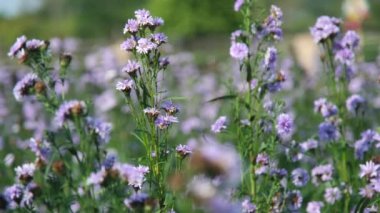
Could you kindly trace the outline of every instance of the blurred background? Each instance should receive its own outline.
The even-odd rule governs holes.
[[[133,16],[133,11],[138,8],[145,8],[151,10],[153,15],[162,17],[165,21],[165,26],[162,30],[169,35],[170,42],[178,47],[191,50],[206,49],[217,52],[221,48],[226,48],[229,44],[228,40],[229,33],[238,27],[239,15],[233,11],[233,0],[114,0],[0,0],[0,51],[3,55],[17,37],[24,34],[31,38],[49,39],[53,37],[63,38],[72,37],[82,39],[91,43],[103,43],[107,44],[119,42],[122,38],[122,28],[127,19]],[[280,5],[284,12],[284,20],[285,40],[290,41],[294,35],[305,32],[314,24],[317,17],[324,14],[339,17],[344,17],[352,22],[350,27],[363,28],[369,36],[369,39],[378,37],[380,29],[380,0],[374,0],[284,0],[278,1],[268,0],[262,1],[256,0],[257,16],[266,16],[270,4]],[[373,55],[378,52],[377,46],[368,44],[368,49]]]

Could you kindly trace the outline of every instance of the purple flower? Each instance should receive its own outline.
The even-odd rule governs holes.
[[[16,40],[16,41],[11,47],[8,53],[8,56],[12,58],[14,58],[21,49],[22,49],[25,44],[27,40],[26,36],[23,35],[19,37]]]
[[[268,47],[266,52],[265,55],[263,65],[265,70],[270,71],[275,71],[277,59],[277,49],[274,47]]]
[[[160,113],[161,112],[157,109],[153,107],[154,108],[147,107],[149,108],[147,108],[143,110],[144,114],[148,115],[148,116],[154,120],[157,118]]]
[[[26,43],[26,45],[25,45],[27,50],[36,50],[42,47],[45,43],[44,41],[36,39],[30,39],[32,40],[28,40]]]
[[[127,73],[132,76],[136,76],[136,74],[139,70],[140,72],[141,67],[140,63],[138,61],[132,60],[128,60],[126,65],[122,68],[122,71]]]
[[[148,53],[156,48],[157,48],[157,44],[153,43],[150,39],[145,38],[141,38],[138,40],[138,44],[136,48],[138,53],[143,54],[148,54]]]
[[[155,17],[154,19],[153,17],[153,25],[154,27],[158,27],[164,25],[164,20],[163,19],[159,17]]]
[[[380,165],[376,164],[375,163],[371,161],[368,161],[364,164],[360,164],[360,175],[359,173],[360,178],[366,177],[364,178],[370,179],[376,177],[378,175],[378,171],[380,167]]]
[[[269,156],[265,153],[259,153],[256,158],[256,163],[258,167],[259,168],[255,169],[255,174],[259,175],[267,173],[269,168]]]
[[[326,164],[328,165],[321,165],[313,168],[312,171],[312,181],[314,185],[318,186],[320,183],[321,182],[326,182],[332,180],[333,166],[330,164]]]
[[[173,123],[178,123],[178,118],[174,116],[169,115],[165,115],[165,116],[160,115],[156,118],[155,123],[155,125],[160,129],[166,129]]]
[[[25,188],[21,185],[19,184],[15,184],[9,187],[5,188],[4,193],[5,199],[10,203],[14,202],[15,204],[16,205],[20,203],[22,199],[24,190],[22,189]]]
[[[137,20],[133,19],[128,19],[128,20],[123,30],[123,31],[124,34],[128,33],[133,34],[137,33],[139,29],[139,22]]]
[[[121,176],[124,181],[128,182],[128,184],[136,189],[141,189],[142,185],[145,180],[145,175],[149,172],[149,168],[144,166],[135,167],[128,164],[121,164],[123,165],[119,165],[118,169]]]
[[[136,40],[132,37],[128,38],[120,45],[120,47],[121,49],[127,51],[131,51],[135,49],[137,45],[137,44]]]
[[[335,52],[335,60],[341,64],[344,65],[348,66],[352,66],[354,63],[355,58],[355,54],[352,50],[347,48],[343,48]]]
[[[167,43],[168,37],[163,33],[154,33],[156,34],[152,34],[151,37],[152,41],[158,46],[160,46],[162,44]]]
[[[27,97],[31,97],[32,93],[31,91],[39,80],[36,74],[32,73],[30,73],[25,76],[19,81],[18,81],[13,90],[13,93],[16,100],[20,102],[21,101],[25,100]]]
[[[211,125],[211,131],[215,133],[220,133],[221,131],[226,129],[227,127],[228,120],[226,116],[220,116],[215,122],[215,123]]]
[[[181,144],[176,147],[176,151],[180,156],[185,157],[191,154],[192,152],[192,148],[190,146],[186,145],[183,145]]]
[[[318,141],[317,141],[313,139],[310,139],[300,144],[301,150],[304,152],[306,152],[310,150],[315,149],[318,147]]]
[[[133,80],[129,79],[127,79],[117,82],[116,86],[116,90],[124,92],[124,93],[129,95],[129,94],[132,89],[134,84]]]
[[[327,118],[335,115],[338,113],[338,109],[336,105],[335,105],[330,102],[328,102],[325,98],[321,98],[314,101],[314,111],[317,112],[321,113],[324,118]]]
[[[346,101],[346,107],[349,112],[356,114],[360,111],[359,110],[364,108],[366,100],[365,102],[365,100],[362,96],[354,94],[355,95],[350,96]]]
[[[273,36],[273,39],[276,40],[281,40],[283,35],[281,27],[282,24],[283,14],[280,8],[274,5],[271,6],[270,14],[266,19],[262,26],[262,29],[259,35],[262,38],[269,35]]]
[[[334,17],[322,16],[317,19],[317,20],[314,26],[310,28],[311,35],[313,36],[315,42],[318,43],[325,41],[325,40],[334,36],[340,31],[339,26],[341,22],[340,20]]]
[[[380,137],[378,133],[372,130],[367,130],[361,133],[361,139],[357,140],[354,145],[355,151],[355,156],[356,158],[361,160],[366,152],[368,151],[371,145],[374,141],[379,141]]]
[[[21,166],[16,167],[15,170],[17,178],[18,179],[24,182],[29,182],[33,179],[34,173],[36,169],[36,167],[34,163],[26,163],[28,164],[24,164]]]
[[[239,60],[243,60],[248,57],[249,52],[249,48],[248,47],[245,43],[237,42],[233,42],[230,49],[230,55],[235,59]]]
[[[238,39],[242,37],[243,35],[243,31],[241,30],[237,30],[231,33],[231,43],[234,43],[238,41]]]
[[[90,117],[87,117],[86,120],[86,124],[89,131],[94,133],[97,137],[99,143],[102,144],[108,143],[110,138],[110,134],[112,129],[112,124],[110,123],[105,122],[99,119],[94,118]]]
[[[372,185],[369,184],[362,188],[360,188],[359,193],[362,197],[368,198],[371,199],[375,193],[374,189],[373,189]]]
[[[348,48],[352,50],[356,50],[357,49],[359,45],[360,39],[359,35],[354,31],[349,30],[351,31],[347,31],[344,36],[340,42],[340,45],[344,48]]]
[[[76,116],[82,116],[86,114],[87,114],[87,108],[85,102],[76,100],[70,100],[72,101],[67,101],[62,104],[58,109],[55,114],[54,120],[54,124],[58,127],[62,127],[67,120],[70,120]]]
[[[287,206],[290,211],[296,211],[300,209],[302,205],[303,199],[301,192],[298,190],[294,190],[292,191],[287,193],[286,202],[287,202]]]
[[[308,203],[306,210],[307,213],[321,213],[321,208],[325,207],[324,206],[323,202],[317,201],[312,201]]]
[[[241,205],[242,207],[242,212],[245,213],[255,213],[256,211],[256,205],[252,203],[249,199],[245,199],[242,203]]]
[[[342,197],[341,192],[338,187],[333,187],[335,188],[327,188],[325,191],[324,197],[326,202],[330,204],[334,204],[335,202],[340,200]]]
[[[291,137],[294,131],[294,120],[292,116],[288,114],[282,113],[277,118],[276,127],[277,133],[280,138],[284,140],[289,140]]]
[[[135,16],[139,25],[143,27],[153,25],[153,18],[148,10],[144,9],[140,9],[140,10],[135,11]]]
[[[307,171],[306,170],[301,168],[296,168],[298,169],[293,170],[291,174],[292,178],[292,181],[295,186],[301,187],[306,185],[309,180],[309,176]]]
[[[170,115],[173,115],[179,112],[179,107],[176,103],[175,105],[172,101],[166,101],[161,104],[161,107],[164,111]]]
[[[234,7],[234,9],[236,12],[239,11],[244,3],[245,0],[235,0]]]
[[[332,123],[327,121],[325,122],[324,122],[319,125],[319,129],[318,133],[320,141],[335,141],[339,139],[340,138],[340,134],[337,127]]]

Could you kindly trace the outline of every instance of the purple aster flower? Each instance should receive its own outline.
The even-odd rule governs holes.
[[[67,101],[62,104],[58,109],[55,114],[54,120],[54,124],[58,127],[62,127],[67,120],[70,120],[76,116],[83,116],[87,114],[87,108],[85,102],[76,100],[70,100],[72,101]]]
[[[309,180],[309,176],[308,172],[304,169],[300,168],[296,168],[298,169],[293,170],[291,174],[292,178],[292,181],[295,186],[301,187],[306,185]]]
[[[139,29],[139,22],[137,20],[133,19],[128,19],[128,20],[123,30],[123,31],[124,34],[128,33],[133,34],[137,33]]]
[[[138,41],[138,44],[136,48],[138,53],[141,54],[148,54],[148,53],[156,48],[157,48],[157,44],[156,44],[149,40],[151,39],[144,38],[140,38]]]
[[[186,145],[183,145],[181,144],[176,147],[176,151],[180,156],[185,157],[191,154],[192,152],[192,148],[190,146]]]
[[[376,164],[375,163],[371,161],[368,161],[364,164],[360,164],[360,175],[359,173],[360,178],[366,177],[364,178],[370,179],[378,176],[378,171],[380,167],[380,165]]]
[[[287,206],[290,211],[296,211],[300,209],[302,205],[303,199],[301,192],[298,190],[294,190],[292,191],[287,193],[286,202],[287,202]]]
[[[112,124],[110,123],[105,122],[99,119],[90,117],[87,117],[86,120],[86,124],[89,131],[94,133],[97,137],[99,143],[102,144],[108,143],[110,138],[110,134],[112,129]]]
[[[17,179],[21,180],[22,182],[26,182],[26,183],[30,182],[33,178],[36,167],[34,163],[26,163],[28,164],[24,164],[15,168],[15,172],[16,172]]]
[[[329,102],[324,98],[320,98],[314,101],[314,111],[317,112],[321,113],[324,118],[327,118],[335,115],[338,113],[338,109],[336,105],[335,105],[330,102]]]
[[[178,123],[178,118],[174,116],[169,115],[165,115],[165,116],[160,115],[156,118],[155,123],[155,125],[160,129],[165,129],[169,127],[172,123]]]
[[[328,165],[323,165],[317,166],[312,169],[312,180],[313,184],[317,186],[322,182],[326,182],[332,180],[333,168],[334,167],[330,164],[326,164]]]
[[[211,125],[211,131],[215,133],[220,133],[221,131],[226,129],[227,127],[228,120],[226,116],[220,116],[215,122],[215,123]]]
[[[327,121],[325,122],[324,122],[319,125],[319,129],[318,133],[320,141],[335,141],[339,139],[340,138],[340,134],[338,128],[332,123]]]
[[[41,160],[45,163],[47,163],[51,155],[52,151],[50,145],[47,141],[36,140],[35,138],[31,138],[29,142],[29,147],[34,154],[35,152],[36,157]]]
[[[257,208],[256,209],[256,205],[251,202],[250,199],[246,199],[242,202],[241,207],[242,205],[242,212],[245,213],[255,213]]]
[[[149,108],[147,108],[143,110],[144,114],[148,115],[152,120],[154,120],[159,116],[160,112],[159,110],[153,107],[154,108],[147,107]]]
[[[172,101],[166,101],[162,103],[161,106],[162,109],[166,111],[165,112],[169,114],[169,115],[173,115],[179,112],[179,107],[176,103],[175,105]]]
[[[135,11],[135,16],[139,25],[143,27],[145,26],[149,26],[153,25],[153,21],[154,21],[153,17],[151,16],[149,11],[144,9],[140,9],[140,10]]]
[[[277,49],[274,47],[268,47],[266,52],[265,55],[263,65],[265,70],[270,71],[275,71],[277,59]]]
[[[333,204],[338,201],[342,198],[341,192],[338,187],[333,187],[335,188],[327,188],[325,191],[324,197],[326,202],[330,204]]]
[[[26,36],[23,35],[19,37],[16,40],[16,41],[11,47],[8,53],[8,56],[12,58],[14,58],[21,49],[22,49],[25,44],[27,40]]]
[[[321,210],[324,206],[323,202],[317,201],[312,201],[307,204],[306,212],[309,213],[319,213],[323,212]]]
[[[286,169],[282,168],[272,168],[270,171],[270,176],[275,178],[277,179],[281,179],[287,177],[288,173]]]
[[[349,30],[351,31],[347,31],[344,36],[340,42],[340,45],[344,48],[348,48],[352,50],[356,50],[357,49],[359,45],[360,39],[359,35],[354,31]]]
[[[149,168],[144,166],[135,167],[128,164],[123,164],[119,166],[119,172],[121,176],[124,181],[128,182],[128,185],[132,186],[135,189],[141,189],[143,184],[145,180],[145,175],[149,172]]]
[[[134,84],[133,80],[129,79],[125,79],[125,80],[120,81],[116,83],[116,90],[123,92],[128,95],[129,95],[134,85]]]
[[[352,66],[354,63],[355,58],[355,54],[352,50],[347,48],[343,48],[335,52],[335,60],[341,64],[344,65],[348,66]]]
[[[374,205],[368,207],[366,207],[363,212],[364,213],[378,213],[379,211],[378,207]]]
[[[262,29],[259,36],[262,38],[269,35],[273,37],[274,40],[281,40],[283,35],[281,27],[282,23],[283,14],[280,8],[274,5],[271,6],[270,14],[266,19],[262,26]]]
[[[269,156],[265,153],[259,153],[256,158],[256,163],[258,168],[256,169],[255,170],[255,174],[259,175],[267,173],[269,168]]]
[[[36,74],[32,73],[30,73],[25,76],[19,81],[18,81],[13,90],[13,93],[16,100],[20,102],[21,101],[25,100],[26,98],[30,98],[32,95],[32,91],[30,90],[33,90],[37,82],[39,82],[39,80]]]
[[[248,46],[244,43],[238,42],[233,42],[230,49],[230,55],[235,59],[239,60],[243,60],[247,58],[249,53],[249,50]]]
[[[27,50],[36,50],[40,48],[45,45],[45,42],[41,40],[36,39],[32,39],[27,41],[26,40],[26,45],[25,45]]]
[[[339,28],[340,20],[336,18],[332,17],[324,16],[320,16],[317,20],[314,26],[310,28],[311,35],[313,36],[315,42],[318,43],[322,42],[329,38],[331,38],[337,34],[340,30]]]
[[[282,113],[277,118],[276,127],[277,133],[280,138],[284,140],[289,140],[291,137],[294,131],[294,120],[292,116],[288,114]]]
[[[121,49],[127,51],[131,51],[135,49],[137,45],[137,44],[136,40],[132,37],[128,38],[120,45],[120,47]]]
[[[234,11],[237,11],[235,12],[239,11],[244,3],[244,0],[235,0],[234,7]]]
[[[368,184],[370,185],[366,185],[365,187],[359,189],[359,194],[363,197],[370,199],[374,196],[375,192],[372,186],[373,185]]]
[[[308,152],[306,151],[312,150],[318,148],[318,141],[317,141],[313,139],[310,139],[300,144],[301,150],[304,152]]]
[[[154,17],[153,20],[153,25],[154,27],[158,27],[164,25],[164,20],[160,17]]]
[[[19,204],[22,200],[24,189],[23,191],[24,187],[22,185],[18,184],[15,184],[9,187],[5,188],[4,193],[5,199],[10,203],[15,203],[15,205]]]
[[[376,141],[380,141],[380,135],[376,132],[372,130],[369,129],[361,133],[361,139],[355,142],[354,146],[355,148],[355,154],[356,158],[361,159],[362,159],[364,155],[369,149],[372,143]]]
[[[366,102],[364,98],[362,96],[354,94],[355,95],[350,96],[346,101],[346,107],[349,112],[356,114],[360,111],[358,110],[363,110]]]
[[[168,37],[163,33],[154,33],[156,34],[152,34],[151,37],[152,41],[158,46],[163,45],[161,44],[167,43]]]
[[[170,63],[170,62],[168,57],[161,57],[163,58],[159,58],[159,65],[160,69],[166,69],[167,67]]]
[[[138,74],[136,73],[139,72],[141,68],[141,66],[139,62],[134,60],[128,60],[126,65],[122,68],[122,71],[128,73],[130,76],[134,77]]]

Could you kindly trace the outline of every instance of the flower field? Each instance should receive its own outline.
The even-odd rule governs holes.
[[[303,40],[295,40],[296,47],[287,40],[283,26],[292,24],[285,21],[282,9],[274,4],[266,8],[262,18],[255,15],[255,0],[236,0],[231,7],[240,18],[229,40],[218,40],[229,58],[198,63],[207,60],[193,53],[177,50],[164,31],[165,20],[146,9],[137,9],[118,32],[124,39],[116,45],[98,46],[83,51],[85,44],[78,39],[66,38],[39,39],[26,34],[18,36],[8,51],[8,58],[0,58],[0,212],[197,212],[225,213],[298,212],[374,213],[380,211],[380,56],[373,60],[364,56],[365,33],[342,18],[322,14],[306,29],[308,45],[302,46]],[[311,58],[312,63],[300,61],[300,56]]]

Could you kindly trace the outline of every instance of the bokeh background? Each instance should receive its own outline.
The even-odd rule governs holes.
[[[168,34],[171,42],[175,47],[198,51],[213,50],[218,53],[221,48],[225,48],[228,43],[226,39],[237,26],[239,15],[232,10],[234,0],[109,0],[105,1],[101,0],[0,0],[0,43],[1,53],[5,52],[17,36],[23,34],[32,37],[48,39],[54,37],[71,37],[83,39],[92,43],[103,43],[107,44],[119,41],[122,37],[121,30],[127,18],[132,16],[135,9],[144,8],[151,10],[154,15],[163,17],[166,23],[163,31]],[[317,17],[324,14],[340,17],[350,16],[350,19],[358,19],[357,14],[344,7],[344,2],[360,2],[350,7],[360,10],[362,0],[290,0],[272,1],[268,0],[262,1],[256,0],[257,16],[264,16],[270,4],[280,5],[284,12],[284,21],[285,39],[289,41],[298,33],[307,32],[309,27],[314,23]],[[368,6],[365,20],[361,22],[363,30],[368,31],[369,39],[379,36],[380,26],[380,0],[366,0]],[[369,46],[365,50],[372,52],[367,57],[374,57],[378,50],[372,43],[365,43]]]

